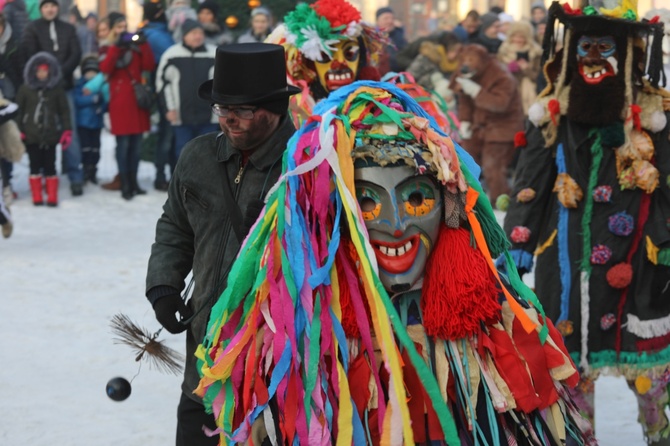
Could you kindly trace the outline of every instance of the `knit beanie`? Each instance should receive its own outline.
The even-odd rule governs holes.
[[[57,0],[40,0],[39,6],[40,10],[44,4],[48,3],[52,3],[56,5],[56,6],[60,6]]]
[[[481,27],[480,29],[482,32],[486,30],[494,24],[495,22],[500,20],[497,14],[489,12],[490,13],[483,14],[481,17]]]
[[[260,14],[265,15],[270,21],[272,18],[272,14],[271,14],[270,10],[265,7],[261,6],[254,8],[251,12],[251,17],[255,17],[255,16]]]
[[[272,113],[282,116],[287,114],[289,102],[289,98],[282,98],[274,101],[263,103],[257,104],[259,108],[262,108]]]
[[[197,9],[198,14],[201,10],[206,9],[212,12],[213,15],[218,18],[219,10],[219,6],[217,2],[213,0],[206,0],[199,4],[199,5]]]
[[[97,57],[93,56],[89,57],[85,57],[82,62],[81,65],[81,73],[83,74],[87,72],[87,71],[91,71],[100,72],[98,61]]]
[[[109,27],[113,29],[114,25],[120,21],[125,21],[127,17],[123,14],[119,12],[113,11],[108,14]]]
[[[166,20],[164,12],[165,8],[161,1],[157,0],[146,0],[143,5],[143,20],[151,22],[160,22]]]
[[[189,32],[197,28],[202,29],[203,29],[202,25],[198,22],[197,21],[190,18],[189,18],[185,20],[181,26],[182,37],[186,36]]]

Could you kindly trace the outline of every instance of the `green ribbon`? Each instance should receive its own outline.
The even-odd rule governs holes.
[[[599,13],[596,9],[596,8],[591,5],[588,5],[582,9],[583,15],[587,16],[598,15],[599,15]]]

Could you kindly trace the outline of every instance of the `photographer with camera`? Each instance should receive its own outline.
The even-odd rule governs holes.
[[[150,102],[147,102],[148,96],[144,76],[155,68],[155,61],[151,48],[142,34],[134,34],[127,32],[127,24],[125,15],[113,11],[109,16],[111,30],[109,40],[113,41],[100,65],[101,72],[106,74],[110,89],[109,113],[111,124],[111,133],[116,136],[116,156],[121,184],[122,197],[127,200],[147,192],[139,188],[137,181],[137,174],[140,158],[140,149],[142,134],[150,129]]]
[[[39,6],[41,17],[29,23],[24,29],[19,50],[21,61],[21,74],[28,60],[39,52],[44,51],[54,56],[60,65],[62,73],[62,82],[67,94],[71,114],[70,119],[72,123],[72,137],[69,146],[63,153],[64,168],[69,178],[71,191],[73,196],[83,195],[83,172],[81,164],[81,149],[75,123],[73,95],[73,73],[79,65],[81,58],[81,50],[75,27],[68,23],[59,19],[59,4],[57,0],[41,0]]]

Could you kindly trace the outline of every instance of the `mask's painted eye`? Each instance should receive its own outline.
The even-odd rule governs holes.
[[[319,62],[323,63],[330,62],[332,58],[330,54],[329,54],[324,51],[321,52],[321,53]]]
[[[345,48],[344,49],[344,56],[346,60],[350,62],[354,62],[358,60],[359,54],[359,47],[356,45],[351,45]]]
[[[434,189],[428,184],[420,182],[413,182],[404,186],[401,192],[401,197],[403,201],[406,214],[410,216],[421,217],[427,215],[435,206],[435,196]]]
[[[381,210],[381,203],[379,197],[375,191],[365,187],[359,187],[356,191],[358,201],[364,220],[368,221],[373,220],[379,217]]]

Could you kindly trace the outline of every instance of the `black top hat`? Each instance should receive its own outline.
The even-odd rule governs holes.
[[[199,97],[213,103],[225,105],[253,105],[265,103],[285,98],[300,92],[299,88],[286,84],[286,66],[284,49],[281,45],[261,43],[244,43],[217,47],[215,62],[214,79],[206,81],[199,86],[198,93]]]

